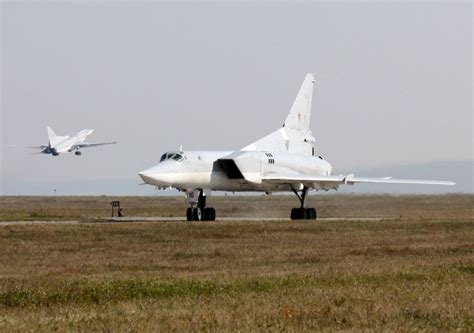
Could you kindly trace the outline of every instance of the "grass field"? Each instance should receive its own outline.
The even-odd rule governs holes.
[[[291,222],[287,221],[119,223],[0,225],[0,331],[67,331],[312,331],[316,330],[381,331],[474,331],[474,232],[472,195],[426,196],[360,196],[332,195],[311,197],[321,216],[342,218],[334,221]],[[46,198],[0,197],[0,220],[71,220],[90,221],[109,215],[109,197]],[[219,216],[260,216],[285,217],[297,201],[291,197],[214,197],[208,202],[217,209]],[[120,198],[126,215],[147,216],[182,216],[186,206],[181,198]],[[363,217],[381,217],[387,220],[373,221]],[[344,217],[360,217],[358,221],[346,221]]]
[[[110,201],[120,200],[126,216],[147,216],[184,217],[187,206],[184,196],[170,197],[103,197],[0,197],[0,221],[37,220],[74,220],[91,221],[109,217],[111,213]],[[309,200],[309,206],[318,208],[318,217],[377,217],[400,218],[422,218],[427,219],[469,217],[473,217],[474,195],[453,194],[437,196],[422,195],[402,196],[374,195],[310,195]],[[218,217],[260,217],[289,218],[291,209],[298,206],[299,202],[295,196],[284,196],[277,195],[248,197],[238,196],[214,196],[208,199],[208,205],[216,208]]]

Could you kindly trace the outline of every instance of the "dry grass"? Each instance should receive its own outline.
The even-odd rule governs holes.
[[[183,196],[173,197],[113,197],[102,196],[98,197],[0,197],[0,221],[33,220],[90,220],[109,217],[111,212],[110,205],[111,200],[120,200],[126,216],[136,216],[151,217],[155,216],[174,217],[183,217],[188,206]],[[422,195],[400,196],[378,195],[311,195],[309,201],[310,206],[317,207],[319,217],[357,217],[424,218],[428,219],[442,217],[446,218],[467,217],[473,217],[474,195],[459,194],[443,195]],[[218,217],[288,217],[292,207],[298,207],[298,200],[293,196],[284,196],[276,195],[247,197],[239,196],[213,196],[208,199],[208,205],[216,208]]]
[[[2,225],[0,231],[0,331],[52,330],[97,331],[256,331],[368,330],[373,331],[474,331],[474,225],[472,219],[472,196],[396,197],[323,196],[317,200],[328,216],[362,216],[359,207],[364,214],[391,217],[403,215],[405,219],[379,221],[283,222],[219,222],[189,223],[185,222],[55,225]],[[286,214],[295,202],[285,197],[259,198],[237,198],[215,198],[215,207],[234,215],[233,207],[261,207],[275,215]],[[111,198],[58,198],[56,202],[45,203],[44,213],[68,214],[63,202],[71,200],[83,219],[91,218],[94,210]],[[140,215],[156,214],[163,206],[162,201],[175,202],[175,198],[120,198]],[[37,198],[15,199],[9,213],[35,206]],[[0,212],[4,216],[5,201],[14,199],[2,198]],[[152,209],[144,206],[150,202],[157,203]]]

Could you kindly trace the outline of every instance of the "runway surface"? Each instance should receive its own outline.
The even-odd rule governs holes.
[[[62,220],[58,221],[50,220],[24,221],[0,221],[0,226],[19,225],[50,224],[93,224],[116,223],[152,223],[175,222],[198,223],[234,222],[255,221],[259,222],[262,221],[274,222],[283,221],[290,221],[290,218],[259,218],[237,217],[226,217],[220,218],[215,221],[204,221],[200,222],[196,221],[189,222],[183,217],[116,217],[112,218],[107,218],[95,220]],[[332,218],[319,218],[313,222],[322,221],[372,221],[395,220],[400,220],[400,218],[389,218],[367,217],[348,218],[340,217],[336,217]],[[295,221],[295,223],[302,222],[300,221]]]

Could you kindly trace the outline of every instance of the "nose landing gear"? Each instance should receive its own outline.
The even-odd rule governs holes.
[[[194,208],[188,208],[186,214],[188,222],[189,221],[215,221],[216,216],[215,209],[211,207],[207,207],[203,209],[199,208],[196,208],[192,207]]]
[[[310,188],[305,187],[303,188],[301,196],[299,194],[292,186],[291,188],[300,201],[302,207],[298,208],[293,208],[291,212],[291,220],[315,220],[317,217],[317,212],[315,208],[307,208],[307,196],[309,189]]]
[[[215,221],[216,215],[215,209],[211,207],[206,207],[206,196],[204,195],[202,190],[200,190],[199,193],[197,204],[192,204],[192,207],[187,209],[186,216],[188,221]]]

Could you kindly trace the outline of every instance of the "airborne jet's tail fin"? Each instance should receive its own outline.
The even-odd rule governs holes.
[[[68,136],[60,136],[56,135],[54,131],[49,127],[47,127],[47,131],[48,135],[49,143],[50,146],[53,146],[64,140],[68,138]]]
[[[252,151],[256,150],[261,151],[282,151],[310,155],[314,154],[314,144],[315,140],[309,129],[310,125],[312,97],[314,82],[315,84],[315,76],[312,74],[307,74],[283,126],[284,127],[277,130],[257,141],[243,148],[242,150]]]
[[[47,127],[47,129],[49,141],[51,143],[55,141],[56,141],[57,136],[53,130],[51,129],[53,128]]]

